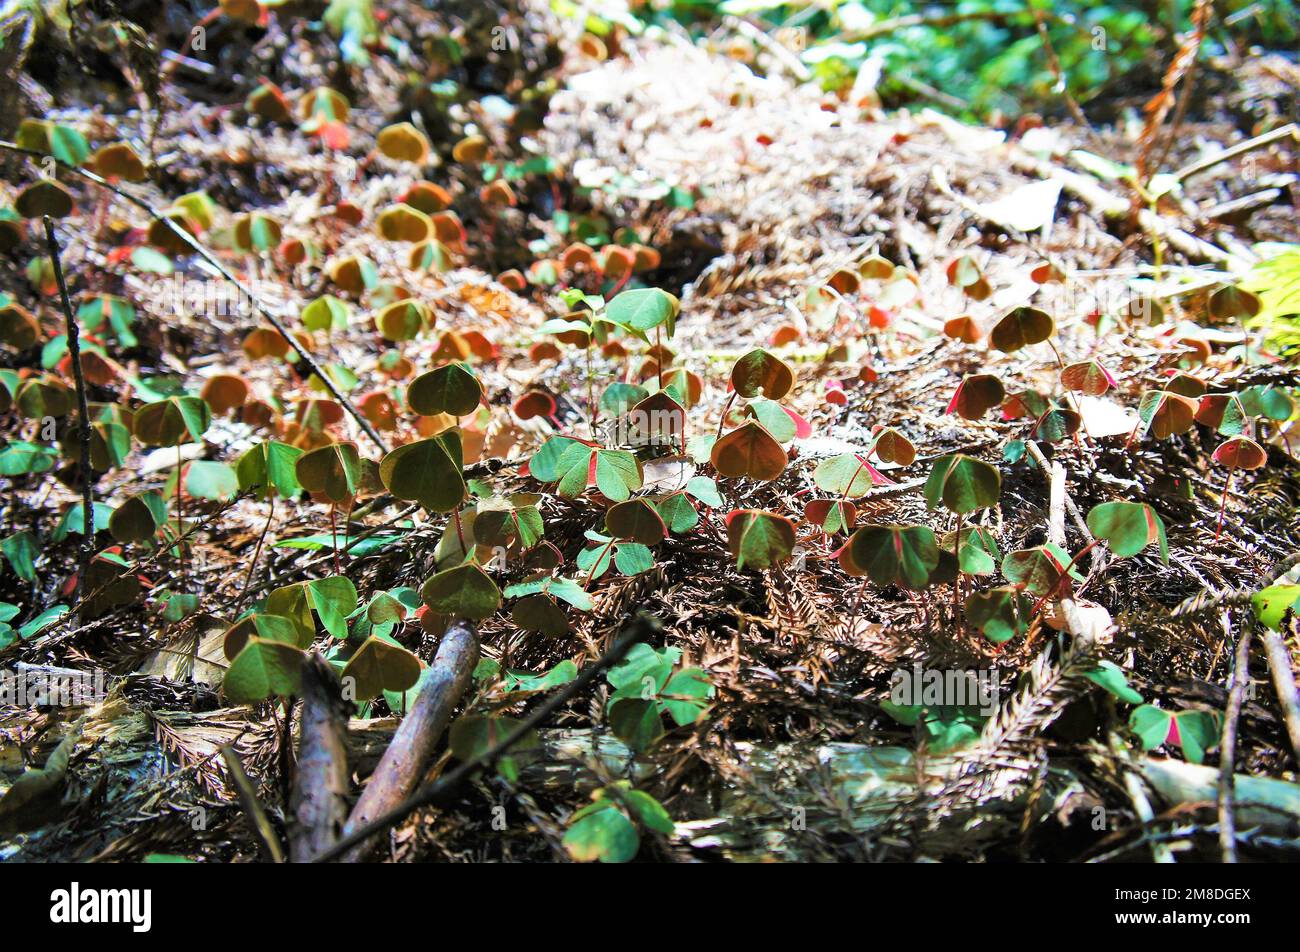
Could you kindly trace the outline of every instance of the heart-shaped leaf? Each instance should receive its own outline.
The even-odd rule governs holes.
[[[747,509],[733,511],[726,516],[729,550],[736,559],[738,569],[752,568],[765,569],[786,559],[792,554],[796,539],[794,523],[785,517],[763,510]]]
[[[295,472],[300,485],[310,492],[317,493],[334,504],[348,503],[356,494],[362,479],[362,465],[356,445],[350,442],[344,443],[332,443],[305,453],[295,462]]]
[[[963,454],[951,454],[936,461],[924,488],[924,492],[929,508],[933,509],[941,504],[958,515],[964,515],[981,508],[988,508],[996,505],[1000,495],[1001,477],[996,467]]]
[[[982,592],[977,592],[968,597],[965,603],[965,614],[967,622],[993,643],[1001,643],[1026,632],[1030,624],[1033,608],[1033,601],[1020,590],[1012,586],[1001,586]]]
[[[302,323],[308,330],[330,332],[347,330],[352,310],[345,302],[328,293],[314,300],[305,307],[300,316]]]
[[[744,476],[758,480],[774,480],[784,471],[787,461],[786,452],[768,430],[758,422],[751,420],[725,435],[714,444],[710,458],[714,467],[721,476],[734,478]]]
[[[853,454],[842,454],[822,461],[815,469],[813,476],[815,485],[822,491],[848,499],[856,499],[867,495],[873,485],[885,484],[892,482],[872,466],[865,455]]]
[[[421,590],[421,596],[430,609],[440,615],[480,621],[492,615],[501,604],[501,591],[493,580],[477,564],[465,563],[436,573],[426,580]]]
[[[644,288],[624,291],[614,297],[606,307],[604,316],[610,321],[625,327],[644,339],[647,331],[662,325],[670,338],[675,330],[675,321],[680,311],[680,301],[674,296],[658,288]]]
[[[1001,319],[993,328],[989,336],[990,344],[996,349],[1005,353],[1012,353],[1024,347],[1046,341],[1055,331],[1054,321],[1047,313],[1039,309],[1025,306],[1014,309]]]
[[[1097,538],[1105,540],[1114,554],[1120,557],[1128,557],[1136,554],[1153,542],[1158,544],[1162,562],[1168,563],[1168,546],[1163,522],[1150,504],[1121,501],[1116,501],[1097,505],[1090,510],[1086,519],[1087,527]]]
[[[1216,462],[1231,469],[1255,470],[1267,464],[1267,454],[1259,444],[1245,436],[1237,436],[1226,441],[1214,451],[1213,458]]]
[[[411,409],[420,415],[429,416],[444,413],[459,417],[472,413],[479,405],[483,397],[483,388],[478,378],[465,363],[455,362],[435,369],[419,376],[411,384],[407,392],[407,402]]]
[[[419,678],[421,670],[420,660],[415,654],[388,640],[372,635],[366,639],[350,658],[341,673],[340,678],[345,690],[353,688],[348,699],[359,702],[375,697],[385,691],[403,692],[415,685]]]
[[[875,432],[874,443],[874,451],[882,461],[900,466],[910,466],[916,459],[916,448],[912,441],[896,429],[892,427],[884,427]]]
[[[1101,363],[1095,360],[1088,360],[1069,365],[1060,372],[1061,385],[1068,390],[1092,396],[1100,396],[1117,385],[1114,379]]]
[[[1011,552],[1003,559],[1002,572],[1007,579],[1033,594],[1042,597],[1059,595],[1065,582],[1065,572],[1071,561],[1069,555],[1051,542],[1040,546]],[[1070,577],[1081,581],[1082,577],[1075,569],[1070,568]]]
[[[731,382],[736,393],[747,399],[763,396],[771,400],[779,400],[789,393],[794,383],[794,372],[791,367],[779,358],[763,349],[755,349],[738,359],[732,370]]]
[[[271,696],[288,697],[300,694],[303,664],[307,656],[302,650],[286,643],[258,638],[250,638],[226,671],[223,681],[223,689],[228,699],[237,704],[259,702]]]
[[[414,501],[432,512],[448,512],[456,508],[465,498],[467,490],[463,475],[462,453],[460,435],[457,430],[449,430],[437,436],[400,447],[385,456],[379,467],[380,478],[385,487],[398,499]]]
[[[293,498],[303,489],[297,478],[296,465],[303,452],[300,448],[274,440],[268,440],[254,446],[243,454],[236,465],[236,473],[240,490],[245,492],[252,491],[257,498],[265,499],[275,494],[285,498]]]
[[[1005,397],[1005,389],[999,378],[990,374],[976,374],[964,377],[954,394],[947,408],[948,413],[956,413],[966,420],[978,420],[989,410],[1000,405]]]
[[[632,499],[615,505],[607,511],[605,521],[606,531],[616,538],[629,540],[648,546],[656,545],[665,538],[667,531],[664,521],[651,503],[644,499]]]
[[[146,446],[175,446],[183,443],[199,441],[211,424],[211,412],[207,404],[200,398],[191,396],[175,396],[142,406],[134,415],[134,435]]]
[[[919,589],[925,587],[939,562],[940,555],[933,531],[926,526],[890,525],[866,526],[855,531],[840,552],[840,563],[849,574],[860,576],[866,574],[876,585],[896,584],[906,588]]]
[[[271,593],[266,602],[266,612],[287,618],[296,626],[299,647],[307,647],[316,634],[311,615],[314,611],[325,629],[334,638],[344,641],[348,636],[347,618],[356,610],[358,603],[358,592],[351,580],[344,576],[332,576],[324,578],[296,583],[278,588]]]
[[[1138,413],[1146,432],[1152,434],[1158,439],[1165,439],[1178,434],[1185,433],[1192,429],[1198,408],[1197,400],[1168,391],[1144,391],[1139,404]]]
[[[115,540],[123,543],[150,541],[167,520],[167,504],[161,495],[153,490],[129,497],[115,509],[109,521],[109,530]]]
[[[562,841],[565,848],[575,861],[586,862],[597,860],[603,863],[625,863],[634,858],[639,848],[639,838],[634,824],[612,801],[602,800],[582,808],[574,814]]]

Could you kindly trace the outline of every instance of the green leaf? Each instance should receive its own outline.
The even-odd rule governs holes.
[[[290,697],[300,693],[303,663],[306,657],[304,652],[289,644],[254,637],[249,639],[227,670],[223,682],[223,689],[228,699],[236,704],[260,702],[270,696]]]
[[[425,603],[437,614],[480,621],[492,615],[501,604],[501,591],[493,580],[478,566],[472,563],[465,563],[434,574],[422,586],[421,595]]]
[[[183,465],[185,493],[196,499],[215,500],[225,500],[234,498],[239,492],[238,478],[234,470],[223,462],[204,460],[196,460]],[[169,481],[169,495],[173,494],[177,473],[174,471]]]
[[[634,751],[641,752],[647,750],[663,735],[664,731],[658,705],[655,700],[643,700],[639,698],[617,698],[611,704],[607,714],[610,727],[614,734]]]
[[[771,512],[760,510],[734,510],[726,516],[726,523],[730,553],[736,558],[738,569],[752,568],[765,569],[786,559],[791,555],[796,541],[795,527],[791,520]]]
[[[1045,597],[1059,593],[1066,566],[1071,564],[1070,556],[1053,543],[1047,543],[1041,546],[1011,552],[1003,559],[1002,573],[1010,581],[1019,585],[1036,596]],[[1073,567],[1070,574],[1074,578],[1081,581],[1082,577]]]
[[[32,532],[28,530],[21,530],[10,535],[0,542],[0,550],[17,575],[26,582],[33,583],[38,579],[34,563],[41,550]]]
[[[693,476],[686,484],[685,491],[697,500],[709,507],[714,508],[724,506],[724,501],[718,490],[715,482],[712,478],[705,476]]]
[[[614,548],[614,562],[620,573],[625,576],[632,576],[652,569],[655,563],[653,555],[650,549],[640,543],[619,543]]]
[[[275,440],[267,440],[246,451],[235,466],[240,491],[253,491],[257,498],[266,499],[274,493],[284,498],[292,498],[303,490],[296,473],[297,460],[303,455],[303,449]]]
[[[829,458],[818,464],[813,473],[814,484],[823,492],[848,499],[856,499],[867,495],[872,487],[889,481],[869,463],[865,455],[850,453]]]
[[[568,437],[557,436],[547,440],[529,462],[529,473],[541,483],[557,482],[564,476],[569,464],[561,464],[570,447],[583,445]]]
[[[329,293],[314,300],[305,307],[301,314],[301,321],[308,330],[329,332],[346,330],[349,324],[351,310],[345,302]]]
[[[983,592],[975,592],[965,600],[965,619],[986,638],[995,644],[1004,642],[1027,631],[1031,621],[1033,603],[1024,593],[1012,586],[999,586]]]
[[[746,408],[746,412],[759,421],[778,442],[787,443],[795,439],[797,431],[793,418],[775,401],[760,398],[752,403]]]
[[[167,522],[167,504],[160,493],[152,490],[129,497],[114,510],[109,520],[108,528],[114,539],[121,543],[142,542],[152,539]]]
[[[699,521],[699,514],[684,490],[672,494],[658,501],[656,506],[660,516],[669,530],[678,534],[687,532],[697,525]]]
[[[312,618],[313,610],[327,632],[336,639],[343,640],[348,636],[347,619],[358,607],[357,591],[352,581],[344,576],[330,576],[325,578],[300,582],[278,588],[267,597],[266,608],[267,613],[290,619],[298,633],[298,646],[306,648],[315,636],[315,628]]]
[[[642,478],[640,465],[632,454],[625,451],[600,449],[596,451],[595,483],[601,494],[611,501],[618,502],[628,499],[632,491],[641,488]]]
[[[478,378],[467,364],[457,362],[440,367],[419,376],[411,384],[407,392],[407,403],[414,412],[427,416],[444,413],[459,417],[473,413],[483,398],[483,388]]]
[[[612,802],[602,800],[584,807],[573,814],[562,842],[571,857],[580,862],[598,860],[603,863],[624,863],[634,858],[639,848],[639,837],[631,820]]]
[[[1162,563],[1168,564],[1168,547],[1165,528],[1159,516],[1149,504],[1120,501],[1098,504],[1089,511],[1086,520],[1089,529],[1096,537],[1106,540],[1115,556],[1128,557],[1136,554],[1153,542],[1158,543]]]
[[[147,446],[174,446],[189,442],[198,442],[210,426],[211,414],[209,407],[201,398],[192,396],[171,396],[154,403],[147,404],[136,411],[134,419],[134,436]]]
[[[490,751],[518,727],[520,722],[512,718],[497,716],[469,715],[460,718],[452,724],[449,732],[448,743],[453,754],[462,761],[471,760]],[[512,782],[517,779],[519,765],[529,759],[540,747],[541,743],[536,731],[529,731],[512,747],[509,755],[498,759],[497,768],[503,777]]]
[[[680,302],[675,296],[656,288],[644,288],[624,291],[615,296],[607,305],[604,314],[605,319],[629,329],[644,340],[648,331],[662,325],[670,338],[675,332],[675,320],[680,310]]]
[[[1119,700],[1131,704],[1142,704],[1143,698],[1139,693],[1129,686],[1126,676],[1122,668],[1112,662],[1103,660],[1095,670],[1085,673],[1086,678],[1101,687]]]
[[[384,485],[399,499],[417,502],[426,509],[436,512],[448,512],[456,508],[466,498],[466,487],[463,475],[462,451],[459,431],[450,430],[435,437],[402,446],[386,455],[380,465],[380,478]]]
[[[13,441],[0,448],[0,476],[9,477],[46,472],[53,468],[58,459],[57,451],[49,446],[23,441]]]
[[[614,697],[632,697],[644,700],[653,700],[668,681],[674,666],[681,657],[681,650],[675,647],[667,647],[658,651],[647,644],[640,643],[632,646],[621,662],[610,669],[605,678],[615,689]]]
[[[578,671],[576,664],[569,659],[560,662],[544,674],[534,674],[529,672],[510,670],[505,671],[506,691],[528,692],[545,691],[569,683],[576,678]]]
[[[59,603],[45,610],[35,617],[18,628],[19,636],[24,639],[30,639],[34,638],[56,623],[60,618],[69,613],[70,608]]]
[[[379,533],[359,540],[349,546],[353,540],[341,534],[336,536],[330,533],[322,533],[277,541],[274,546],[310,550],[332,549],[336,547],[340,551],[347,551],[356,556],[362,556],[376,552],[391,544],[401,541],[404,537],[404,533]]]
[[[705,714],[708,699],[713,697],[715,690],[709,679],[707,672],[699,668],[683,668],[671,676],[660,694],[660,702],[665,712],[680,726],[687,726],[695,723]]]
[[[334,443],[306,452],[295,461],[295,473],[302,487],[310,492],[319,493],[332,503],[339,504],[349,502],[355,495],[361,482],[362,470],[360,456],[354,443]]]
[[[1282,631],[1282,625],[1288,611],[1300,614],[1300,584],[1280,584],[1268,587],[1252,595],[1251,604],[1257,619],[1268,628],[1278,631]]]
[[[930,574],[939,564],[939,552],[933,531],[926,526],[890,525],[866,526],[857,530],[851,535],[841,556],[841,564],[855,574],[865,574],[877,585],[895,584],[917,590],[928,584]]]
[[[375,697],[386,691],[401,693],[414,686],[421,675],[421,663],[416,655],[402,647],[372,634],[357,648],[343,669],[340,676],[346,690],[351,677],[354,690],[349,699],[360,702]]]
[[[1001,478],[997,469],[992,465],[962,454],[951,454],[936,461],[924,488],[924,493],[929,508],[933,509],[941,504],[956,514],[964,515],[981,508],[996,506],[1000,493]]]

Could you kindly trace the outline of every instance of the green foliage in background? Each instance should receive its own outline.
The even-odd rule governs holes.
[[[817,82],[829,90],[849,89],[864,64],[878,62],[884,69],[879,91],[888,106],[919,99],[971,117],[985,117],[995,109],[1013,114],[1028,110],[1060,108],[1062,99],[1036,26],[1035,9],[1041,11],[1071,94],[1082,103],[1109,93],[1133,94],[1124,78],[1145,65],[1156,79],[1178,44],[1177,35],[1188,29],[1195,0],[963,0],[933,4],[908,0],[823,0],[807,3],[766,0],[685,0],[625,3],[616,0],[577,5],[570,0],[552,0],[553,9],[564,15],[588,14],[587,28],[600,34],[616,23],[636,33],[671,20],[701,34],[715,28],[727,15],[745,19],[795,48]],[[1300,36],[1300,8],[1287,0],[1220,0],[1203,56],[1223,53],[1225,37],[1237,46],[1259,43],[1276,50],[1290,47]],[[925,23],[877,33],[883,23],[916,15]]]

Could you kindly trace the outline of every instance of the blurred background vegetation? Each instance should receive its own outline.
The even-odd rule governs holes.
[[[617,21],[637,31],[645,26],[684,27],[694,34],[706,33],[731,15],[774,35],[798,56],[827,91],[847,91],[864,65],[882,70],[879,92],[888,106],[921,99],[976,120],[1029,111],[1059,111],[1063,106],[1061,91],[1045,52],[1034,10],[1040,11],[1070,94],[1092,115],[1091,103],[1110,119],[1115,101],[1157,88],[1162,71],[1188,27],[1195,0],[1129,0],[1120,3],[1095,0],[962,0],[940,4],[897,0],[822,0],[808,4],[762,0],[650,0],[646,2],[551,0],[558,12],[571,14],[586,9],[593,30]],[[1203,55],[1243,55],[1253,47],[1293,51],[1300,37],[1300,6],[1290,0],[1217,0],[1215,18]]]

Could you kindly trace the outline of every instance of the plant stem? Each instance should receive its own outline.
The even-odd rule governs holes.
[[[453,510],[453,517],[459,543],[462,553],[466,556],[470,555],[468,550],[463,531],[463,527],[459,509]]]
[[[177,512],[177,522],[178,536],[184,536],[183,492],[184,472],[181,451],[181,443],[176,446],[177,457],[176,480],[177,478],[175,495]],[[179,543],[178,556],[180,563],[182,587],[186,584],[187,566],[186,551],[183,543]]]
[[[1219,540],[1223,526],[1226,508],[1226,500],[1230,489],[1231,481],[1235,471],[1234,467],[1229,469],[1222,495],[1215,538],[1216,543]]]
[[[94,509],[91,456],[91,431],[85,381],[80,355],[79,326],[73,313],[61,264],[60,251],[52,220],[48,215],[43,217],[48,249],[56,279],[65,318],[68,348],[75,382],[78,410],[80,462],[79,467],[82,485],[83,531],[75,595],[79,602],[94,547]]]
[[[962,522],[963,518],[962,514],[958,512],[954,546],[955,572],[953,591],[953,600],[954,620],[959,626],[959,636],[964,635],[964,623],[961,619],[960,610],[962,572],[960,566],[960,554]]]
[[[600,553],[594,563],[583,586],[585,591],[591,583],[604,558],[615,543],[615,539],[611,538],[609,542]]]
[[[719,423],[717,433],[718,438],[720,439],[726,418],[738,394],[733,390],[722,412]]]
[[[252,575],[260,555],[264,541],[274,516],[275,504],[275,494],[269,494],[270,510],[266,521],[256,544],[254,552],[247,569],[243,585],[233,614],[237,617],[247,595]]]

